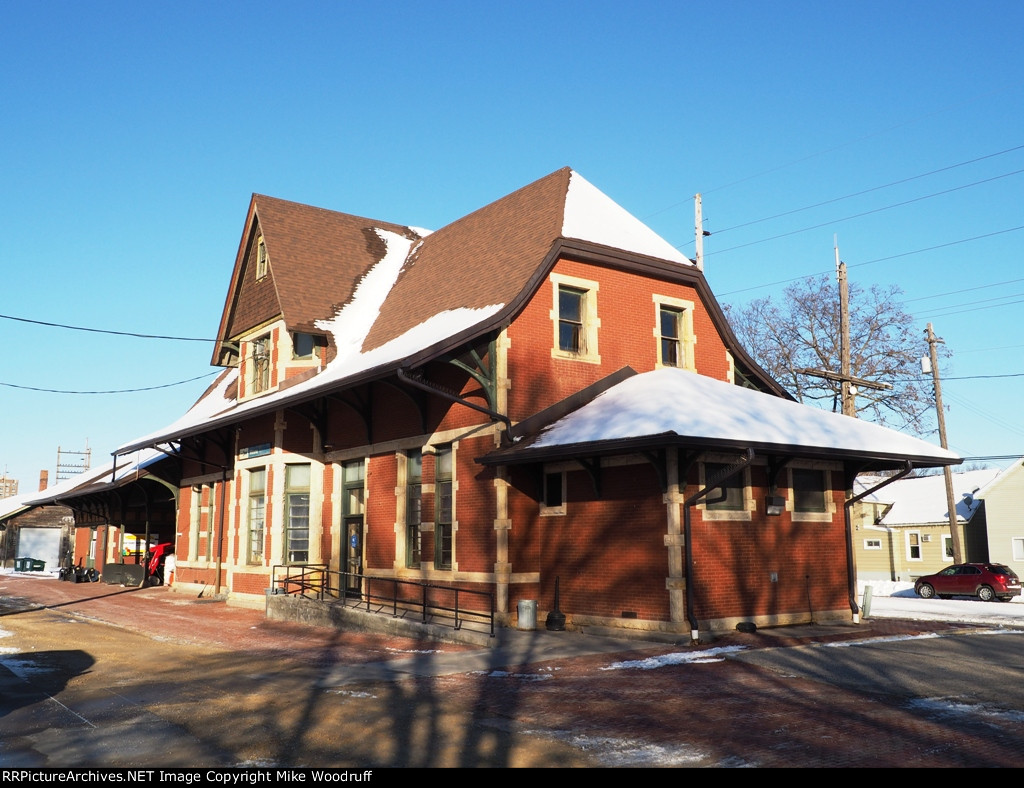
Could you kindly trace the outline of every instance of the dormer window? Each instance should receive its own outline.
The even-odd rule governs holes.
[[[312,360],[318,355],[318,348],[324,344],[322,337],[306,333],[296,332],[292,334],[292,357],[296,360]]]
[[[252,367],[251,390],[254,395],[266,391],[270,386],[270,335],[265,335],[252,342]]]
[[[268,272],[268,257],[264,238],[260,236],[257,242],[256,277],[257,280],[264,278]]]

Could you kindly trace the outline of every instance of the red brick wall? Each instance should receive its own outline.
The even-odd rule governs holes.
[[[366,526],[365,563],[367,569],[392,570],[395,560],[395,543],[396,503],[395,488],[397,484],[397,463],[395,454],[391,453],[371,457],[366,472],[366,488],[368,492],[365,519]]]
[[[721,380],[727,379],[728,367],[725,347],[695,289],[686,285],[668,283],[628,272],[597,267],[572,261],[560,260],[553,272],[599,282],[597,297],[599,365],[577,360],[552,358],[554,330],[550,315],[553,303],[553,285],[547,278],[508,331],[511,344],[509,355],[509,376],[513,383],[509,395],[510,415],[517,421],[628,365],[638,372],[650,371],[656,367],[658,350],[654,332],[656,326],[653,294],[694,302],[693,321],[696,340],[694,358],[697,372]]]

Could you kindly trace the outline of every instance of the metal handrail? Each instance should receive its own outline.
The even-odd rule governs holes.
[[[454,619],[453,629],[460,629],[465,621],[487,624],[491,638],[495,633],[495,600],[492,592],[424,582],[330,570],[323,564],[273,565],[271,576],[272,593],[294,595],[321,600],[336,600],[359,606],[364,604],[368,613],[374,603],[382,610],[389,609],[393,618],[409,610],[420,611],[422,623],[426,623],[431,616],[451,615]],[[466,607],[460,603],[460,596],[484,601],[487,610]],[[391,594],[374,593],[367,589],[383,585],[391,587]],[[441,594],[453,596],[453,605],[446,605],[437,597]],[[412,594],[399,594],[400,590],[412,590]],[[283,570],[283,576],[279,577],[279,570]]]

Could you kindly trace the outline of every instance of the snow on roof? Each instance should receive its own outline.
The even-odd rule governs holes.
[[[877,496],[881,502],[892,502],[891,506],[879,523],[887,526],[918,525],[933,523],[948,523],[948,510],[946,498],[944,473],[929,476],[901,479],[880,490]],[[973,496],[977,491],[992,482],[1001,472],[997,469],[986,469],[952,474],[957,520],[963,523],[970,519],[981,503]]]
[[[64,480],[44,490],[19,495],[0,501],[0,520],[27,508],[53,502],[90,486],[122,481],[139,472],[166,455],[151,449],[135,452],[132,456],[119,457],[116,474],[113,470],[113,460]]]
[[[211,427],[223,420],[232,420],[253,410],[305,397],[360,373],[397,362],[457,334],[490,317],[505,305],[497,304],[477,309],[458,309],[441,312],[389,342],[365,352],[361,349],[363,342],[413,247],[409,240],[390,231],[376,229],[376,233],[387,246],[387,253],[361,280],[351,300],[337,311],[332,319],[317,322],[318,327],[333,334],[338,354],[319,374],[285,389],[240,403],[226,398],[225,394],[236,384],[238,372],[234,369],[228,374],[183,416],[169,426],[133,442],[128,449],[168,440],[199,427]]]
[[[772,446],[818,449],[877,457],[914,458],[937,464],[955,464],[960,458],[948,451],[921,440],[875,424],[829,412],[680,369],[663,369],[636,375],[603,392],[591,402],[546,428],[528,447],[532,449],[671,434],[701,440],[753,446]]]
[[[571,171],[568,192],[566,199],[562,232],[565,237],[588,241],[692,266],[693,262],[660,236],[590,183],[575,171]]]

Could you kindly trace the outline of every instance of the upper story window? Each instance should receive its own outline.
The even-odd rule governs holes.
[[[292,334],[292,356],[293,360],[314,360],[319,354],[319,348],[323,346],[324,342],[324,337],[306,333],[296,332]]]
[[[257,241],[256,274],[257,280],[265,277],[268,272],[268,257],[264,239],[261,235]]]
[[[657,367],[671,367],[695,370],[694,357],[694,346],[696,342],[693,331],[693,302],[665,296],[654,295],[655,319],[654,335],[657,342]]]
[[[251,345],[252,349],[252,360],[251,393],[256,394],[269,390],[270,385],[271,351],[271,344],[270,335],[268,334],[254,340]]]
[[[559,324],[558,349],[566,353],[578,355],[584,352],[585,347],[584,320],[584,306],[587,292],[564,286],[560,286],[558,290],[559,308]]]
[[[598,282],[553,273],[550,277],[553,287],[553,306],[550,314],[554,330],[552,357],[580,360],[599,364],[598,341],[598,329],[600,325],[597,309]]]

